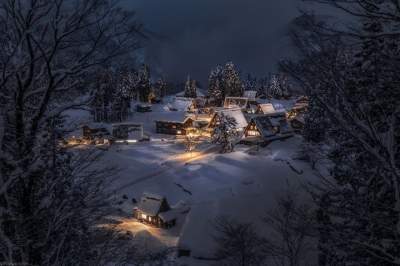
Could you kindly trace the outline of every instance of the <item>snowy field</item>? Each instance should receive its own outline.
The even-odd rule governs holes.
[[[212,144],[202,143],[194,153],[185,153],[183,144],[170,137],[162,142],[157,135],[157,140],[129,145],[114,145],[107,150],[99,163],[116,166],[119,170],[109,186],[122,198],[127,197],[121,207],[126,216],[118,218],[122,223],[118,227],[134,234],[138,242],[146,249],[152,250],[156,247],[177,247],[191,250],[191,258],[179,258],[180,262],[190,265],[209,265],[195,258],[212,258],[214,250],[212,222],[219,216],[228,216],[242,222],[252,222],[260,226],[260,219],[268,209],[274,207],[277,196],[287,189],[288,184],[295,189],[314,178],[307,163],[293,160],[299,150],[302,139],[298,136],[282,141],[276,141],[264,148],[238,145],[233,153],[219,154]],[[139,201],[143,191],[165,196],[172,206],[182,210],[175,227],[168,230],[158,229],[138,223],[132,218],[133,198]],[[167,113],[160,107],[155,112],[143,114],[135,114],[131,121],[144,123],[146,132],[153,136],[155,128],[152,121],[165,117],[181,116],[180,112]],[[189,206],[190,212],[184,212]],[[259,226],[259,231],[266,227]]]

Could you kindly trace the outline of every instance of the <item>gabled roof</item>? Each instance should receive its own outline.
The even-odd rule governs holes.
[[[275,113],[275,109],[273,105],[270,103],[266,103],[264,104],[259,104],[260,109],[263,114],[266,114]]]
[[[143,193],[143,194],[138,205],[138,209],[144,213],[148,215],[153,216],[157,215],[160,211],[163,201],[165,201],[165,197],[159,195],[148,193]]]
[[[266,103],[264,104],[259,104],[259,108],[262,114],[272,116],[284,116],[286,113],[284,109],[281,109],[277,110],[272,103]]]
[[[263,137],[267,137],[272,136],[276,134],[273,130],[273,126],[271,122],[270,117],[266,116],[255,116],[257,117],[253,117],[252,120],[256,125],[257,128],[260,132],[262,136]]]

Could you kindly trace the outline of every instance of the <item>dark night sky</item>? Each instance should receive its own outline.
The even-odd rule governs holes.
[[[285,34],[288,23],[298,14],[299,0],[124,0],[125,4],[137,12],[138,17],[147,28],[156,34],[160,38],[154,38],[147,44],[145,59],[156,73],[163,73],[168,79],[176,81],[184,81],[187,74],[205,83],[211,68],[218,64],[223,64],[228,61],[233,61],[243,73],[251,73],[261,76],[266,76],[270,71],[274,72],[277,60],[289,55],[291,51],[289,41]]]

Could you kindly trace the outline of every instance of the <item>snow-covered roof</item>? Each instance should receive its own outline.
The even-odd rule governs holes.
[[[258,129],[263,137],[267,137],[272,136],[276,134],[273,130],[273,126],[271,122],[270,117],[264,116],[257,116],[252,119],[256,125]]]
[[[260,108],[262,114],[272,116],[285,116],[286,112],[286,110],[282,108],[284,107],[278,109],[271,103],[268,103],[264,104],[259,104],[259,108]]]
[[[172,209],[171,210],[164,212],[160,213],[159,215],[160,219],[164,221],[165,222],[169,222],[174,220],[177,219],[178,215],[177,211]]]
[[[290,123],[288,123],[286,119],[282,119],[278,122],[280,122],[280,133],[283,134],[289,134],[293,133],[293,128],[292,128]]]
[[[208,203],[203,203],[192,206],[191,210],[187,216],[180,235],[178,245],[178,249],[187,249],[192,251],[192,256],[199,257],[205,257],[212,256],[215,250],[216,246],[213,236],[215,233],[215,229],[212,221],[218,216],[219,202],[206,202]]]
[[[224,108],[246,108],[248,103],[248,100],[250,99],[243,97],[226,97],[224,103]]]
[[[204,97],[204,93],[202,92],[203,91],[197,88],[196,91],[197,98],[198,97]],[[177,93],[174,95],[177,97],[184,97],[185,93],[185,91],[182,91]]]
[[[167,104],[164,109],[167,111],[174,109],[178,111],[188,111],[193,103],[193,99],[185,98],[175,98],[175,100]]]
[[[303,110],[307,108],[308,107],[308,103],[304,102],[297,102],[299,103],[295,103],[295,104],[292,108],[292,110]]]
[[[236,125],[238,129],[242,129],[246,127],[248,124],[248,123],[241,109],[239,108],[235,108],[237,109],[223,109],[216,112],[218,113],[222,113],[226,116],[228,116],[234,118],[237,124],[238,125]]]
[[[293,131],[290,125],[285,118],[279,117],[273,117],[265,115],[260,115],[252,118],[258,129],[263,137],[270,137],[276,135],[278,132],[275,131],[275,128],[279,129],[279,133],[281,134],[285,134],[292,133]]]
[[[275,113],[275,109],[273,105],[274,104],[268,103],[264,104],[260,104],[259,106],[263,114],[266,114]]]
[[[158,195],[145,192],[142,196],[139,203],[138,208],[142,212],[152,216],[154,216],[158,214],[160,210],[162,203],[165,199],[165,197]]]

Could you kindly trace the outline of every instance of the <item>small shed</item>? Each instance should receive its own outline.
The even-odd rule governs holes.
[[[179,121],[167,121],[161,120],[155,121],[156,125],[156,132],[160,134],[175,135],[186,135],[186,129],[193,126],[193,119],[190,117],[186,117],[183,122]]]
[[[143,193],[143,194],[137,207],[134,208],[133,214],[136,219],[143,223],[149,224],[157,227],[164,228],[169,228],[175,225],[176,221],[176,214],[173,209],[172,211],[165,197],[151,193]]]

